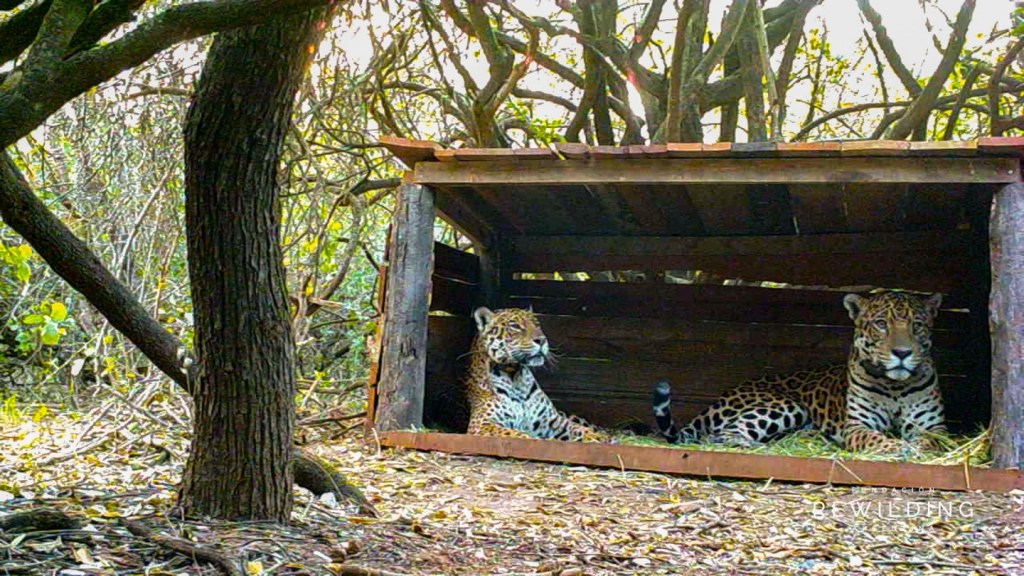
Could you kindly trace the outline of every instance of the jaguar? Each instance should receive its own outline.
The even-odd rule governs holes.
[[[484,306],[475,310],[473,315],[477,328],[477,333],[471,346],[468,373],[465,384],[470,408],[469,434],[511,437],[599,442],[610,442],[610,435],[598,430],[581,418],[564,413],[555,407],[534,376],[533,369],[550,362],[550,345],[535,314],[530,310],[514,308],[493,311]]]
[[[694,442],[703,439],[738,446],[757,446],[805,428],[815,429],[850,451],[902,452],[937,448],[933,434],[945,432],[944,408],[931,352],[933,323],[942,301],[941,293],[926,297],[902,291],[880,291],[865,295],[847,294],[842,300],[854,325],[853,343],[846,363],[781,375],[765,376],[745,383],[727,392],[684,426],[678,428],[671,417],[671,386],[665,381],[657,383],[653,398],[653,410],[660,434],[671,443]]]

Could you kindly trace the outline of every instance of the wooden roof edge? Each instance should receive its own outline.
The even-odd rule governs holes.
[[[378,141],[381,145],[404,163],[408,168],[413,168],[417,162],[436,160],[435,151],[439,150],[443,150],[443,146],[432,141],[409,139],[393,136],[389,136],[385,135],[380,137]]]
[[[835,140],[814,142],[696,143],[678,143],[620,146],[595,146],[579,143],[554,143],[551,148],[457,148],[447,149],[434,142],[401,138],[392,136],[381,136],[380,143],[410,168],[419,162],[435,161],[450,162],[508,160],[549,160],[603,158],[736,158],[763,157],[821,157],[892,156],[899,157],[932,156],[965,157],[980,154],[985,155],[1024,157],[1024,137],[984,137],[976,140],[956,141],[855,140]]]

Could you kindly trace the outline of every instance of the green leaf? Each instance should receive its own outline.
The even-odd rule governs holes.
[[[22,319],[22,323],[28,325],[40,324],[45,321],[45,317],[39,314],[29,314]]]
[[[60,339],[60,334],[58,326],[52,322],[47,322],[44,326],[41,332],[41,340],[42,344],[50,346],[56,345]]]
[[[51,305],[50,316],[54,321],[59,322],[64,320],[67,316],[67,312],[66,308],[64,304],[59,302],[52,302]]]
[[[15,275],[18,280],[23,283],[28,283],[31,276],[31,271],[27,264],[22,262],[16,267]]]

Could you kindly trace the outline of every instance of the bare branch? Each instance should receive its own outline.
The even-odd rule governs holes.
[[[981,67],[975,65],[971,69],[964,81],[963,86],[959,94],[956,102],[950,114],[942,139],[945,140],[951,140],[953,136],[960,112],[964,107],[967,102],[969,94],[974,84],[982,72]],[[998,105],[994,107],[990,105],[990,111],[993,125],[998,113]],[[994,86],[998,87],[998,82],[993,82]]]
[[[989,82],[988,100],[991,117],[991,132],[993,136],[1001,136],[1009,126],[1003,126],[1004,122],[1000,112],[1000,84],[1010,63],[1013,62],[1024,47],[1024,40],[1017,40],[1008,51],[1006,55],[1001,59],[993,72]]]
[[[879,45],[882,51],[894,72],[911,95],[915,96],[922,91],[916,79],[910,71],[903,63],[899,52],[888,35],[887,30],[882,21],[881,15],[873,9],[869,0],[857,0],[859,8],[872,27]]]
[[[905,139],[922,123],[926,121],[945,83],[958,60],[966,39],[966,35],[975,7],[975,0],[964,0],[955,22],[951,36],[942,59],[923,90],[917,96],[902,118],[889,131],[888,136],[893,139]]]

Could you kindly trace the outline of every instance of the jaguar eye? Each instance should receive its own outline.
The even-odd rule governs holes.
[[[508,328],[511,333],[512,332],[519,333],[523,331],[523,329],[521,325],[514,323],[512,323],[508,325]]]
[[[887,326],[887,321],[883,319],[878,319],[880,320],[876,320],[872,323],[875,328],[883,331],[887,330],[888,324]]]

